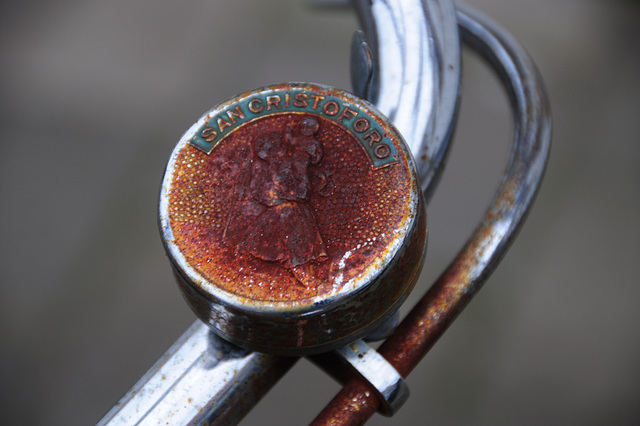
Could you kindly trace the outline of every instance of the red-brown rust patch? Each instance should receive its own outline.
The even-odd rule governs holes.
[[[169,199],[169,220],[176,244],[190,265],[207,280],[228,292],[255,300],[274,301],[295,301],[334,291],[340,286],[363,273],[397,236],[393,232],[408,217],[411,180],[405,158],[399,158],[400,162],[375,170],[356,138],[335,122],[313,114],[285,113],[260,118],[248,123],[226,136],[209,155],[187,144],[177,156]],[[305,135],[296,131],[302,120],[309,118],[318,121],[319,130]]]
[[[341,390],[310,424],[311,426],[332,425],[362,425],[375,413],[379,406],[380,402],[374,392],[365,384],[358,380],[354,379],[347,382]]]

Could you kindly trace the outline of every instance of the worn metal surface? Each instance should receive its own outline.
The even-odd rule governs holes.
[[[413,160],[399,133],[372,105],[341,90],[313,84],[291,83],[270,86],[240,95],[212,108],[181,138],[169,161],[161,189],[160,220],[164,242],[184,294],[198,316],[228,340],[260,352],[284,355],[302,355],[334,349],[363,336],[387,320],[406,298],[421,273],[426,242],[426,213]]]
[[[210,328],[200,321],[196,321],[137,383],[105,416],[97,425],[103,426],[154,425],[160,421],[178,425],[217,424],[223,425],[238,422],[273,385],[283,375],[296,363],[297,357],[276,357],[249,351],[231,344],[213,334]]]
[[[398,328],[380,347],[379,351],[405,378],[435,343],[471,299],[497,265],[520,228],[536,194],[543,175],[550,147],[551,127],[550,110],[543,83],[531,59],[516,41],[493,23],[467,7],[459,6],[458,20],[464,41],[473,47],[494,69],[501,78],[510,96],[515,121],[514,140],[508,165],[499,188],[483,220],[458,255],[427,293],[400,324]],[[379,400],[361,396],[366,388],[356,381],[350,381],[315,419],[314,424],[335,424],[338,418],[341,424],[361,424],[378,410]]]

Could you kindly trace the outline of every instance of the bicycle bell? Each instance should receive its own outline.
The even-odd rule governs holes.
[[[221,337],[251,350],[282,355],[305,355],[333,350],[369,334],[393,315],[415,285],[422,267],[426,245],[426,213],[414,162],[399,132],[372,104],[344,91],[318,84],[290,83],[273,85],[238,95],[210,109],[181,138],[170,157],[162,184],[159,211],[162,238],[182,292],[193,311]]]

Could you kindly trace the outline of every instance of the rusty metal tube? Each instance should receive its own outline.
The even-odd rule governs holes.
[[[508,92],[514,115],[514,139],[507,168],[494,198],[483,220],[454,260],[378,351],[404,376],[408,375],[467,304],[494,270],[519,230],[536,194],[543,175],[550,148],[551,128],[550,108],[542,81],[533,62],[521,46],[509,35],[486,18],[466,6],[458,4],[457,17],[463,40],[482,56],[499,76]],[[349,381],[314,421],[315,425],[330,424],[338,418],[341,424],[362,424],[378,409],[379,401],[373,397],[366,398],[367,386],[356,380]]]

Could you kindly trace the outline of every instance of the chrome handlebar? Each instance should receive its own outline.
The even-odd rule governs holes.
[[[414,155],[426,200],[431,197],[443,168],[456,119],[460,90],[460,37],[489,63],[501,79],[510,97],[515,126],[513,143],[508,165],[492,203],[483,220],[459,254],[390,338],[376,352],[359,341],[327,356],[317,356],[312,359],[328,371],[334,370],[336,356],[347,361],[355,375],[316,420],[317,425],[332,422],[361,423],[381,407],[386,414],[394,414],[407,396],[403,379],[426,353],[486,280],[510,245],[532,203],[543,175],[550,146],[551,121],[548,102],[541,79],[532,61],[518,43],[493,23],[466,6],[445,1],[356,0],[354,4],[365,32],[357,32],[352,43],[352,79],[355,93],[375,102],[379,109],[391,119],[403,134]],[[233,424],[239,422],[257,402],[296,362],[298,358],[267,355],[241,349],[219,338],[202,322],[197,320],[98,424],[103,425],[155,424],[165,419],[174,424]],[[358,401],[363,404],[356,411],[352,405],[353,395],[363,390],[373,389]],[[387,371],[372,381],[372,371]],[[338,378],[346,382],[349,375]]]

